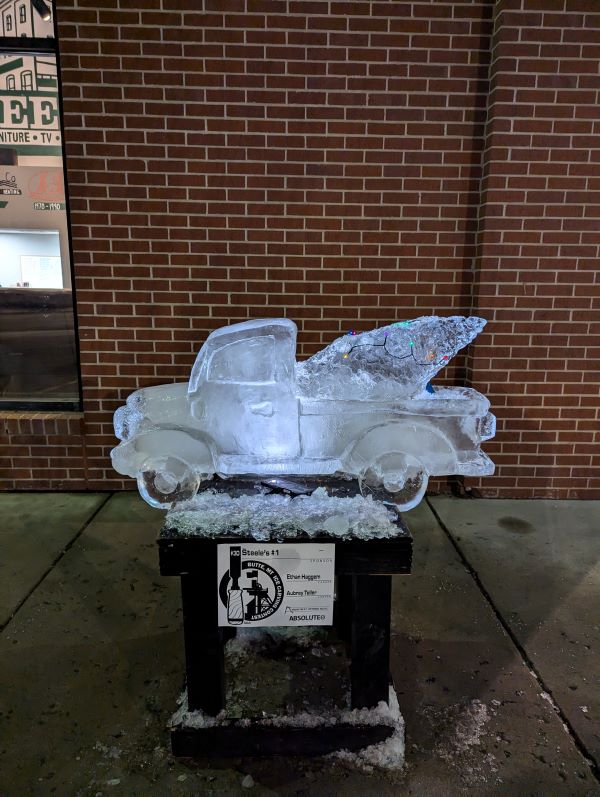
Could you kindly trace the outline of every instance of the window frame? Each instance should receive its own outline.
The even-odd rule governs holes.
[[[273,335],[262,335],[249,340],[243,339],[235,340],[225,344],[215,350],[211,355],[207,364],[206,378],[206,382],[212,384],[221,384],[240,385],[256,387],[261,386],[272,386],[276,384],[276,344]],[[243,379],[241,375],[237,378],[216,378],[213,374],[215,367],[215,361],[219,367],[219,357],[231,355],[231,349],[238,346],[242,348],[252,342],[250,340],[261,341],[261,345],[267,345],[269,350],[266,354],[271,355],[266,361],[270,369],[270,376],[268,379],[252,380]]]
[[[20,90],[24,92],[33,90],[33,72],[30,70],[23,70],[20,74]]]
[[[77,398],[71,401],[42,402],[31,399],[16,399],[0,397],[0,413],[4,411],[27,411],[61,413],[81,412],[83,408],[83,398],[80,345],[77,306],[77,294],[75,281],[69,189],[67,174],[66,154],[64,148],[65,135],[64,124],[63,96],[61,74],[60,51],[58,40],[55,3],[51,0],[53,35],[45,38],[28,36],[0,36],[0,56],[22,55],[31,56],[50,56],[56,59],[57,75],[57,91],[59,115],[59,128],[61,136],[62,159],[68,251],[71,277],[71,288],[74,336],[76,359]]]

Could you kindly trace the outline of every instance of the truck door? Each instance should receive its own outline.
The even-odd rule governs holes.
[[[217,444],[220,453],[245,456],[271,461],[285,460],[298,456],[300,451],[299,438],[298,404],[295,392],[295,325],[273,320],[258,328],[249,324],[247,330],[238,329],[247,325],[241,324],[218,331],[226,334],[219,334],[207,351],[201,382],[190,397],[196,405],[193,410],[195,416]]]

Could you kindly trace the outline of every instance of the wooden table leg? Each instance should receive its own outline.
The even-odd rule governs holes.
[[[350,575],[338,575],[336,578],[336,599],[334,605],[334,611],[333,624],[336,632],[340,639],[348,645],[350,645],[351,639],[352,604],[352,592],[353,594],[352,581],[353,577]]]
[[[213,548],[214,555],[207,556],[202,571],[181,576],[182,599],[188,700],[189,710],[200,710],[215,717],[225,706],[224,643],[223,629],[218,628],[218,598],[216,580],[216,544]]]
[[[389,674],[391,595],[391,575],[369,576],[358,575],[353,578],[351,637],[351,702],[352,708],[374,707],[382,700],[387,703],[389,699]]]

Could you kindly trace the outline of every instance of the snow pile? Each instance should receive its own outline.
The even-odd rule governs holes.
[[[389,705],[382,701],[373,709],[334,710],[326,714],[315,714],[307,712],[254,719],[227,720],[224,710],[214,718],[198,710],[189,712],[186,691],[180,696],[178,709],[171,718],[168,724],[169,729],[199,729],[219,726],[236,727],[267,726],[286,728],[313,728],[339,725],[355,725],[384,726],[393,728],[393,734],[382,742],[356,751],[342,750],[329,754],[333,758],[368,772],[378,769],[397,771],[403,768],[405,751],[404,732],[404,723],[394,689],[390,686]]]
[[[483,318],[455,316],[447,317],[425,316],[414,320],[399,322],[356,335],[348,334],[335,340],[327,347],[296,367],[296,378],[301,394],[311,398],[339,398],[359,400],[393,400],[403,397],[424,397],[427,384],[449,361],[457,352],[473,340],[486,324]]]
[[[475,699],[467,706],[463,715],[457,719],[455,727],[454,746],[454,753],[459,754],[469,751],[471,747],[481,745],[482,736],[484,735],[486,726],[490,718],[487,706],[481,700]]]
[[[177,701],[179,707],[169,720],[167,727],[171,730],[179,728],[184,729],[201,729],[213,727],[227,723],[225,712],[223,709],[217,716],[208,715],[199,710],[193,711],[189,711],[187,689],[180,696]]]
[[[331,757],[369,773],[375,770],[399,771],[403,769],[405,758],[405,742],[404,721],[399,709],[397,698],[394,689],[390,686],[389,707],[384,703],[380,703],[377,709],[370,710],[375,713],[382,706],[386,706],[389,718],[393,720],[394,733],[380,743],[355,751],[341,750],[331,754]]]
[[[355,751],[341,749],[330,753],[329,757],[371,773],[375,768],[398,772],[404,765],[404,723],[394,689],[390,686],[388,702],[381,701],[375,708],[350,709],[351,701],[348,689],[342,689],[337,703],[330,703],[324,708],[320,695],[318,707],[286,713],[282,707],[270,712],[262,711],[252,718],[239,718],[240,707],[228,704],[233,716],[228,716],[226,708],[215,717],[204,714],[201,710],[189,711],[186,691],[178,700],[179,707],[169,722],[170,729],[202,729],[218,727],[230,727],[247,728],[250,734],[253,727],[297,728],[312,729],[341,726],[365,726],[389,728],[393,731],[384,741]],[[271,656],[275,647],[292,643],[287,655],[302,658],[302,651],[309,651],[314,656],[326,656],[336,651],[330,637],[325,629],[312,627],[300,628],[239,628],[235,638],[229,640],[225,648],[226,668],[233,667],[247,678],[253,670],[252,661]],[[271,691],[275,685],[271,681],[263,687]],[[314,680],[308,679],[309,688],[314,688]],[[247,713],[248,706],[240,712]],[[279,660],[280,652],[274,657]]]
[[[453,704],[442,710],[435,710],[431,707],[425,707],[422,712],[424,717],[436,731],[438,739],[434,752],[447,762],[454,762],[459,757],[468,755],[474,747],[480,746],[491,716],[487,705],[478,699],[474,699],[467,703]]]
[[[319,487],[310,495],[290,496],[279,494],[266,494],[243,495],[235,497],[212,490],[204,491],[188,502],[179,504],[167,514],[165,529],[167,534],[171,531],[181,535],[213,537],[221,535],[233,535],[250,536],[257,540],[293,538],[303,533],[313,536],[326,533],[339,537],[353,537],[362,539],[389,538],[399,535],[399,527],[393,522],[398,519],[397,513],[369,496],[330,497],[324,488]]]

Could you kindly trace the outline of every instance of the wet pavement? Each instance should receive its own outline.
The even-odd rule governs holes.
[[[324,797],[355,795],[491,795],[501,797],[599,797],[598,763],[600,722],[598,637],[600,633],[599,502],[491,501],[434,497],[405,516],[414,536],[413,575],[394,578],[391,668],[406,726],[406,766],[402,775],[368,774],[329,760],[293,758],[176,761],[170,756],[167,724],[183,682],[183,644],[177,579],[160,577],[155,540],[163,517],[133,494],[54,494],[0,494],[0,796],[71,796],[290,795]]]

